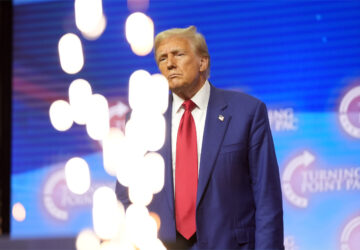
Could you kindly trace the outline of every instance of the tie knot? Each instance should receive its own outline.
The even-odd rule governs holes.
[[[187,100],[181,105],[186,109],[184,110],[189,111],[191,112],[196,106],[196,104],[191,100]]]

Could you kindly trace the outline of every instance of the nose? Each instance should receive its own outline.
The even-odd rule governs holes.
[[[170,69],[175,68],[176,66],[176,64],[175,59],[173,55],[169,55],[171,56],[168,56],[167,64],[167,68]]]

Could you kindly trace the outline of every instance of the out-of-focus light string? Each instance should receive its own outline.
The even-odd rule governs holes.
[[[156,237],[161,224],[159,216],[148,211],[146,206],[151,202],[153,195],[161,191],[164,185],[164,161],[161,155],[155,152],[161,148],[165,140],[165,120],[163,115],[168,105],[168,82],[160,73],[152,75],[144,70],[137,70],[129,77],[129,103],[132,110],[130,119],[126,124],[125,133],[119,129],[110,127],[108,100],[103,96],[92,92],[91,84],[86,79],[75,79],[69,86],[69,102],[62,100],[56,100],[51,106],[49,113],[51,122],[56,130],[63,131],[70,129],[73,123],[84,125],[90,138],[101,142],[103,151],[103,167],[109,175],[116,176],[118,181],[129,189],[129,197],[132,203],[125,212],[124,206],[117,199],[113,189],[103,186],[96,189],[93,195],[93,205],[92,209],[94,230],[85,229],[79,233],[76,243],[77,250],[88,249],[165,249],[164,244]],[[74,6],[75,12],[75,23],[84,38],[91,40],[97,39],[103,32],[106,26],[106,19],[102,9],[102,0],[75,0]],[[153,50],[154,26],[152,19],[141,12],[134,12],[127,18],[125,26],[126,37],[132,51],[140,57],[148,54]],[[65,73],[75,75],[83,68],[84,62],[83,48],[79,37],[71,33],[63,35],[59,42],[59,50],[60,64]],[[67,186],[73,192],[80,195],[88,191],[91,183],[89,166],[85,160],[79,157],[73,157],[66,163],[65,174]],[[134,1],[128,0],[129,9],[148,7],[149,1],[142,1],[140,5],[134,5]]]

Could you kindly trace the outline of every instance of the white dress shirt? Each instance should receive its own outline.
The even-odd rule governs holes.
[[[207,110],[210,94],[210,85],[207,79],[205,83],[202,87],[191,99],[197,106],[191,112],[195,123],[196,129],[197,140],[198,162],[198,172],[200,165],[201,153],[203,137]],[[185,110],[182,105],[185,100],[173,93],[172,114],[171,130],[172,152],[172,162],[173,172],[174,188],[175,186],[176,151],[177,135],[180,122],[182,117]]]

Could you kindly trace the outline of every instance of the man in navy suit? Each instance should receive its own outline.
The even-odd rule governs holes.
[[[161,217],[160,239],[166,242],[176,242],[181,248],[202,249],[283,249],[283,220],[282,199],[278,167],[271,133],[268,120],[266,106],[259,100],[243,93],[218,89],[208,82],[210,63],[210,58],[204,37],[193,26],[183,29],[172,29],[159,33],[155,39],[155,58],[161,72],[168,80],[171,91],[169,106],[165,116],[167,122],[166,141],[159,153],[165,158],[165,184],[163,190],[154,196],[153,200],[148,209],[155,212]],[[196,129],[193,140],[195,144],[196,171],[194,175],[197,180],[195,184],[195,195],[187,194],[185,189],[178,189],[180,177],[176,174],[182,160],[176,158],[179,153],[179,132],[185,112],[191,112],[191,121]],[[190,196],[194,197],[186,211],[191,226],[185,226],[186,230],[180,229],[181,222],[178,207],[179,201],[175,201],[180,196]],[[127,189],[118,183],[116,189],[117,196],[125,205],[129,204]],[[193,103],[193,110],[185,111],[183,103],[189,102]],[[193,189],[192,176],[188,176],[189,183],[184,184]]]

